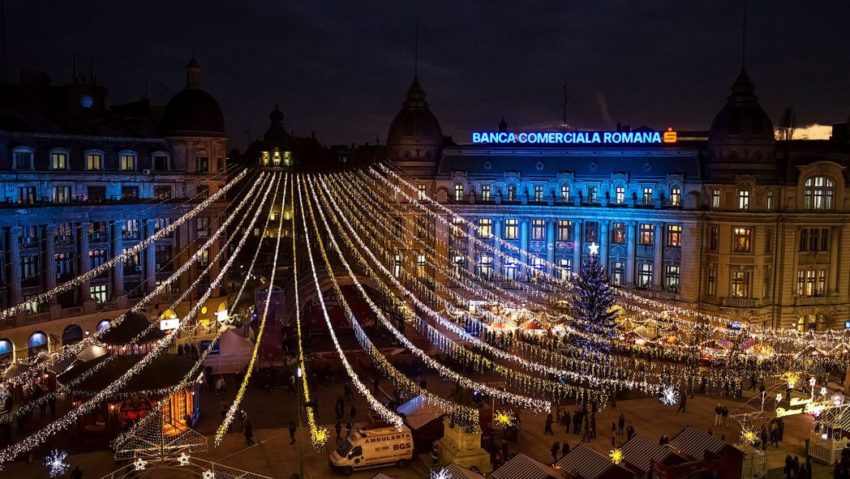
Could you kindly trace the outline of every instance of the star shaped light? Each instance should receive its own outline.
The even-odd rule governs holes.
[[[508,427],[512,425],[514,421],[514,417],[511,411],[497,411],[494,419],[497,426],[504,428]]]
[[[204,479],[215,479],[215,473],[211,470],[205,470],[202,476],[203,478]]]
[[[671,385],[664,387],[660,400],[663,404],[668,405],[674,405],[678,403],[679,399],[679,394],[677,390]]]
[[[599,254],[598,253],[600,247],[594,240],[588,247],[591,256],[595,256]]]
[[[54,449],[44,458],[44,464],[48,471],[51,478],[59,477],[65,474],[70,466],[65,460],[67,459],[67,452]]]
[[[181,455],[177,458],[179,466],[185,466],[189,464],[190,462],[190,456],[184,452],[185,453],[181,453]]]
[[[138,458],[133,462],[134,468],[136,471],[140,471],[145,470],[147,463],[143,458]]]
[[[431,475],[431,479],[451,479],[449,475],[449,473],[445,468],[438,471],[432,471]]]
[[[623,453],[621,449],[615,449],[609,452],[609,457],[614,464],[620,464],[623,460]]]

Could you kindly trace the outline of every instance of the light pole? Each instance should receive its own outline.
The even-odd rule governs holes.
[[[302,405],[302,396],[301,392],[302,384],[301,385],[302,370],[300,366],[296,367],[297,385],[297,391],[296,389],[298,406],[297,411],[299,435],[299,479],[304,479],[303,464],[303,431],[301,415]]]

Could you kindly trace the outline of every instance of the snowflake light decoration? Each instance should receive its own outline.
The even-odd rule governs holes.
[[[431,479],[451,479],[449,475],[449,473],[447,469],[444,468],[439,471],[432,471],[431,474]]]
[[[679,394],[674,386],[670,385],[671,386],[665,386],[662,391],[662,395],[660,399],[661,402],[666,405],[674,405],[678,403],[679,399]]]
[[[741,437],[744,442],[751,444],[755,444],[758,440],[758,436],[754,430],[750,429],[744,429],[741,434]]]
[[[179,466],[185,466],[189,464],[190,462],[190,456],[184,452],[185,453],[181,453],[181,454],[177,459]]]
[[[317,427],[313,433],[311,438],[313,445],[316,450],[322,450],[327,442],[329,436],[328,429],[323,427]]]
[[[211,470],[207,470],[203,472],[202,478],[205,479],[215,479],[215,473]]]
[[[620,464],[623,460],[623,453],[621,449],[614,449],[609,452],[609,457],[614,464]]]
[[[494,417],[494,421],[496,426],[503,429],[509,427],[514,424],[515,418],[514,414],[510,411],[497,411]]]
[[[44,465],[47,469],[51,478],[55,478],[64,475],[68,470],[70,466],[65,460],[67,459],[67,452],[54,449],[44,458]]]
[[[137,458],[133,463],[134,468],[136,471],[140,471],[145,470],[147,463],[143,458]]]

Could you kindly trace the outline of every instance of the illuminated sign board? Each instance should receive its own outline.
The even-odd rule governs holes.
[[[178,317],[173,319],[166,319],[160,320],[160,329],[164,331],[177,329],[179,326],[179,321]]]
[[[583,131],[549,132],[472,132],[472,144],[515,144],[570,145],[594,144],[605,145],[648,144],[666,144],[677,143],[677,133],[671,128],[664,132],[652,131]]]
[[[776,417],[783,417],[805,413],[812,414],[818,416],[823,410],[834,406],[835,404],[829,401],[812,401],[811,399],[795,398],[791,398],[790,403],[791,408],[786,409],[781,407],[776,408]],[[804,406],[802,407],[793,407],[795,406]]]

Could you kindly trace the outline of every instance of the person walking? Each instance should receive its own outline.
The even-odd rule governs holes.
[[[635,434],[635,430],[631,422],[629,422],[626,430],[627,434],[627,441],[629,441],[633,438]]]
[[[553,417],[550,411],[547,416],[545,420],[544,433],[544,435],[554,435],[552,428],[553,421]]]
[[[83,472],[80,470],[79,466],[75,466],[74,470],[72,471],[70,475],[70,479],[83,479]]]
[[[336,422],[335,426],[336,438],[337,443],[339,443],[341,439],[341,425],[339,419]]]
[[[567,409],[562,417],[562,423],[565,427],[565,433],[570,433],[571,417],[570,413]]]
[[[583,423],[583,429],[582,442],[590,442],[590,427],[589,416],[585,415]]]
[[[557,441],[555,441],[552,446],[550,450],[553,458],[553,464],[557,462],[558,458],[558,454],[561,449],[561,444]]]
[[[297,429],[296,424],[292,421],[290,421],[289,424],[288,429],[291,440],[290,444],[292,445],[295,444],[296,440],[295,438],[296,430]]]
[[[720,426],[722,410],[720,402],[719,404],[718,402],[714,410],[715,412],[714,425],[716,426]]]
[[[624,415],[621,413],[618,420],[618,426],[617,435],[623,435],[624,433],[625,423],[626,421]]]
[[[566,439],[562,446],[561,450],[562,458],[565,457],[570,453],[570,448],[569,444],[567,440]]]
[[[246,418],[243,425],[243,433],[245,440],[245,447],[249,447],[255,444],[252,426],[249,420]]]
[[[722,407],[721,416],[721,426],[725,428],[726,426],[727,419],[729,414],[729,409],[725,405]]]
[[[686,393],[682,393],[679,397],[679,401],[678,408],[677,412],[686,413],[686,409],[687,395]]]
[[[215,384],[216,394],[218,395],[222,394],[226,385],[223,375],[219,375],[216,380],[216,386]]]

